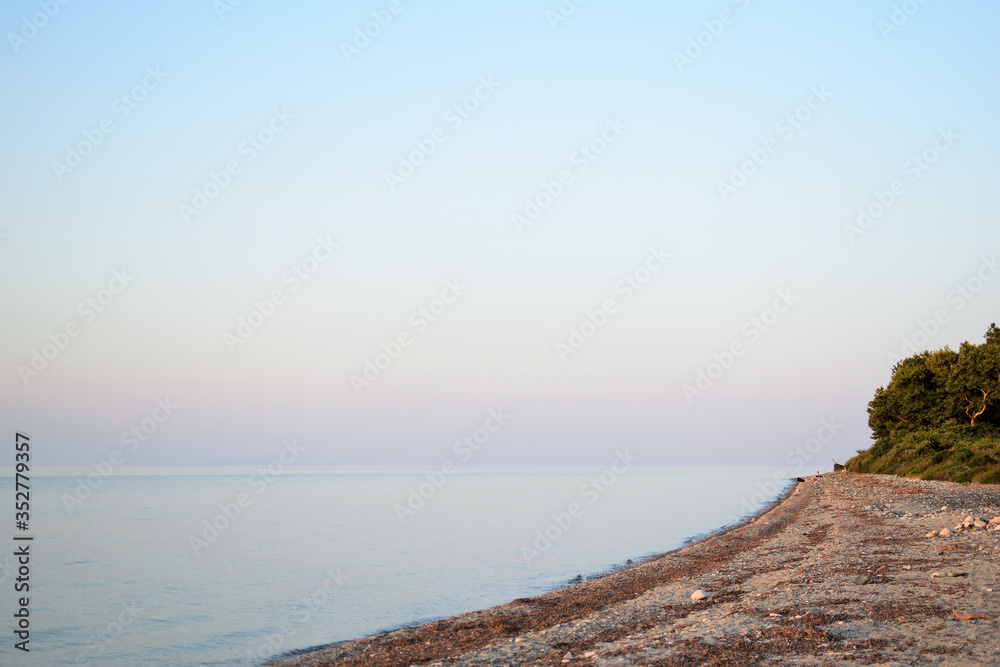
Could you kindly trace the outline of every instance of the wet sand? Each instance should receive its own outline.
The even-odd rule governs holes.
[[[969,516],[989,521],[1000,514],[1000,486],[927,482],[884,476],[832,473],[793,485],[783,498],[755,518],[629,568],[546,594],[414,627],[376,635],[278,663],[285,667],[408,667],[412,665],[825,665],[832,664],[1000,665],[1000,561],[1000,518],[986,527],[956,528]],[[707,599],[695,601],[690,598],[695,590],[705,591]],[[936,535],[945,527],[953,532],[947,537]]]

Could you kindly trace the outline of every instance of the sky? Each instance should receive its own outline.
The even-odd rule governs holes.
[[[1000,153],[1000,6],[990,2],[690,2],[511,0],[504,3],[385,0],[345,3],[186,0],[167,3],[11,0],[0,9],[3,158],[0,173],[0,433],[29,433],[38,465],[92,465],[113,456],[125,465],[204,465],[272,461],[294,439],[300,465],[607,465],[626,448],[640,465],[831,465],[870,445],[866,402],[890,377],[893,357],[978,340],[999,315],[997,157]]]

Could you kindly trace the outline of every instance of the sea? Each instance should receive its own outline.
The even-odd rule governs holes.
[[[3,616],[0,665],[228,666],[268,664],[295,653],[540,594],[635,564],[740,520],[782,493],[798,470],[769,467],[637,467],[620,462],[605,468],[428,469],[268,467],[120,469],[106,476],[92,469],[50,469],[30,478],[30,521],[19,531],[13,520],[13,474],[0,477],[0,498],[11,501],[10,524],[0,562],[0,600]],[[17,648],[19,624],[26,627],[28,653]],[[26,573],[14,551],[29,544]]]

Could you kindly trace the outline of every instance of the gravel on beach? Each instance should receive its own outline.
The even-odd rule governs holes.
[[[1000,486],[955,484],[840,472],[812,477],[793,486],[780,501],[756,517],[677,550],[567,588],[480,611],[369,637],[281,662],[282,667],[360,667],[558,665],[894,665],[1000,665]]]

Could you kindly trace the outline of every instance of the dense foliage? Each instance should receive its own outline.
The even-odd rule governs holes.
[[[1000,483],[1000,334],[1000,329],[991,323],[983,344],[963,343],[958,351],[947,349],[922,352],[896,363],[888,386],[879,388],[868,407],[869,419],[874,445],[847,462],[847,469],[860,472],[889,473],[935,479]]]

